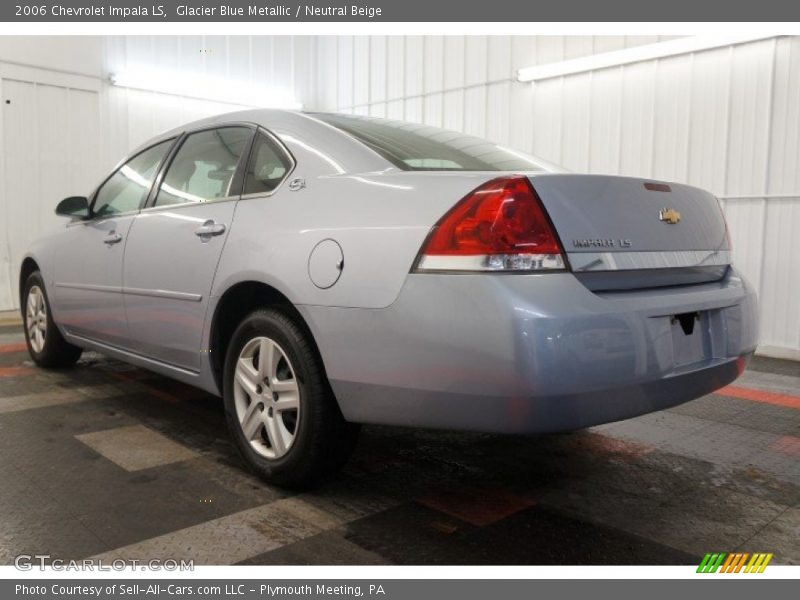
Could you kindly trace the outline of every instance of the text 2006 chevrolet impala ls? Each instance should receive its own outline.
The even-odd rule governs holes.
[[[55,211],[71,219],[61,230],[35,243],[21,265],[20,292],[29,351],[35,362],[47,368],[75,363],[83,349],[92,349],[222,395],[233,438],[247,463],[268,480],[285,485],[307,485],[342,464],[353,446],[359,422],[514,433],[567,431],[635,416],[691,400],[725,385],[740,375],[757,342],[756,296],[732,265],[726,225],[716,197],[698,188],[634,178],[568,174],[532,157],[477,138],[420,125],[356,116],[253,110],[206,119],[155,137],[131,154],[88,196],[63,199]]]

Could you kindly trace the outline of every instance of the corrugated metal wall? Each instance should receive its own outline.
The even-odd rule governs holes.
[[[516,69],[662,40],[654,37],[411,37],[327,37],[318,39],[318,100],[324,109],[404,119],[466,131],[530,152],[576,171],[645,176],[700,185],[722,197],[734,243],[735,260],[760,293],[762,353],[800,358],[800,234],[800,120],[800,37],[784,37],[525,84],[515,81]]]
[[[97,179],[133,147],[159,131],[205,115],[239,108],[228,105],[149,92],[114,88],[103,82],[107,74],[134,63],[266,83],[291,89],[306,107],[394,117],[472,132],[539,155],[577,171],[628,174],[694,183],[724,196],[738,264],[759,289],[762,309],[762,349],[768,353],[800,358],[800,240],[794,233],[800,226],[800,38],[781,38],[527,84],[514,80],[518,68],[659,41],[655,36],[553,37],[421,36],[393,37],[246,37],[111,36],[104,38],[57,38],[58,44],[41,44],[41,38],[0,43],[0,61],[22,62],[92,76],[99,84],[92,111],[70,112],[85,140],[98,130],[101,142],[97,160],[78,160],[51,152],[51,144],[31,141],[10,158],[5,156],[5,185],[0,189],[0,310],[14,305],[18,256],[33,236],[52,222],[47,215],[56,201],[51,169],[73,169],[68,193],[80,193],[72,188]],[[23,156],[36,184],[35,198],[21,198],[14,177],[25,170],[12,161]],[[29,127],[47,128],[55,113],[43,108],[29,113]],[[89,98],[61,82],[62,92],[44,88],[48,97]]]

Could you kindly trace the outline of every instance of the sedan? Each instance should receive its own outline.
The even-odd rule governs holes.
[[[68,197],[55,210],[66,219],[63,227],[33,244],[21,265],[20,296],[29,353],[38,366],[52,368],[73,365],[87,348],[221,395],[232,438],[248,466],[273,484],[307,487],[345,464],[362,423],[525,434],[567,431],[628,418],[680,404],[716,390],[740,375],[757,344],[756,296],[731,263],[731,247],[724,216],[714,195],[687,185],[627,177],[572,174],[533,156],[472,136],[421,125],[360,116],[265,110],[252,110],[208,118],[159,135],[129,154],[87,197]]]

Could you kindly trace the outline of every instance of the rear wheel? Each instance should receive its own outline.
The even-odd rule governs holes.
[[[240,454],[255,472],[270,482],[288,487],[307,487],[338,470],[345,463],[355,444],[359,427],[344,420],[325,376],[321,361],[308,335],[290,316],[277,308],[256,310],[245,318],[234,333],[226,357],[224,376],[224,397],[227,421]]]
[[[43,281],[40,272],[36,271],[29,276],[26,282],[23,295],[23,306],[22,310],[24,329],[29,353],[34,362],[41,367],[50,368],[66,367],[75,364],[82,354],[82,349],[69,343],[64,339],[53,320]]]

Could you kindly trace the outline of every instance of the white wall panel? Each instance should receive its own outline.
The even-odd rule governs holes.
[[[458,90],[450,91],[443,93],[443,113],[442,126],[449,129],[464,130],[464,90]]]
[[[404,98],[405,82],[405,39],[401,37],[390,37],[387,41],[387,61],[386,65],[387,87],[387,99],[392,101]]]
[[[622,49],[626,47],[626,36],[595,36],[591,38],[593,43],[590,53],[600,53],[613,51]]]
[[[103,50],[104,38],[100,36],[28,36],[4,35],[0,38],[0,61],[39,67],[53,70],[99,77],[103,71]]]
[[[631,176],[653,173],[653,156],[656,115],[654,109],[656,101],[657,62],[650,62],[623,66],[620,85],[622,92],[619,174]]]
[[[592,54],[593,53],[594,41],[591,36],[571,36],[563,39],[563,59],[571,59]],[[528,63],[532,65],[536,63]]]
[[[424,121],[424,111],[423,98],[420,96],[416,96],[405,100],[403,118],[411,121],[420,123]]]
[[[689,114],[690,96],[688,92],[693,57],[685,55],[659,61],[656,66],[654,115],[653,162],[651,175],[660,179],[679,181],[686,181],[688,168],[687,157],[688,152]]]
[[[731,78],[728,158],[726,187],[729,194],[761,194],[766,192],[768,152],[768,142],[770,134],[771,105],[774,53],[773,40],[754,44],[747,44],[733,48],[731,62]]]
[[[200,49],[207,50],[212,50],[202,36],[181,36],[178,40],[178,58],[180,69],[184,72],[203,72],[205,65],[205,53],[200,52]],[[253,62],[254,68],[258,63],[260,70],[254,69],[254,74],[266,77],[270,75],[271,62],[270,57],[270,40],[261,38],[262,48],[255,47],[253,56],[257,58]],[[139,58],[134,51],[128,50],[121,58],[126,62],[135,63]],[[107,40],[112,41],[119,38],[111,37]],[[124,37],[125,42],[132,39],[128,37]],[[169,57],[160,57],[169,61]],[[113,64],[107,65],[113,68]]]
[[[401,120],[405,117],[404,108],[404,100],[398,99],[386,103],[386,117],[392,119],[396,119]]]
[[[515,36],[511,38],[511,69],[507,76],[513,79],[515,73],[518,69],[539,64],[537,52],[537,48],[536,37],[526,36]]]
[[[420,96],[423,92],[424,86],[424,78],[426,66],[424,58],[424,38],[421,36],[410,36],[405,39],[404,57],[405,82],[403,95],[406,97]]]
[[[2,180],[0,186],[0,308],[18,307],[18,271],[24,253],[35,238],[59,225],[53,211],[55,204],[65,196],[83,194],[99,174],[99,147],[96,141],[99,137],[100,127],[98,93],[82,90],[3,78],[1,87],[3,100],[2,135]]]
[[[618,173],[620,169],[621,134],[622,116],[622,88],[620,84],[622,67],[595,72],[592,75],[589,114],[590,131],[588,165],[588,171],[595,173]]]
[[[561,92],[563,107],[563,116],[561,128],[561,147],[558,161],[577,171],[585,172],[589,170],[592,90],[593,84],[593,73],[586,73],[564,79]]]
[[[424,36],[424,41],[423,58],[425,62],[423,91],[427,94],[439,92],[444,88],[444,56],[445,38],[442,36]]]
[[[511,65],[512,37],[492,36],[488,38],[488,72],[487,77],[489,81],[506,80],[509,74]]]
[[[531,87],[532,93],[532,145],[528,148],[522,148],[555,163],[566,164],[562,159],[563,137],[563,123],[573,117],[565,118],[566,108],[564,97],[565,80],[561,78],[540,82],[535,88]]]
[[[800,284],[798,280],[800,272],[800,237],[797,233],[797,228],[800,223],[800,198],[768,200],[766,204],[766,220],[764,229],[767,233],[763,250],[763,259],[760,266],[762,271],[760,297],[762,320],[768,326],[762,328],[761,344],[773,348],[773,352],[800,347],[800,304],[796,301],[800,295]],[[781,255],[781,260],[771,260]]]
[[[386,102],[381,102],[379,103],[371,104],[369,107],[369,115],[374,117],[385,118],[387,113]]]
[[[765,242],[761,267],[763,273],[760,295],[763,319],[768,326],[762,329],[762,343],[779,351],[800,348],[800,237],[797,233],[800,228],[800,37],[780,38],[775,47],[775,54],[767,191],[771,194],[783,194],[787,197],[766,200]]]
[[[566,47],[568,42],[571,41],[571,37],[557,36],[540,36],[535,38],[536,48],[536,56],[537,64],[543,64],[550,63],[566,59]],[[586,50],[579,55],[587,54],[591,54],[591,48]],[[577,53],[569,58],[572,58],[580,54]]]
[[[294,97],[310,107],[315,107],[319,104],[316,99],[317,86],[316,81],[316,50],[317,38],[309,36],[292,36],[292,54],[293,58],[292,69],[292,77]],[[251,63],[255,56],[255,54],[251,49]],[[250,37],[252,49],[252,41],[258,38]]]
[[[354,38],[354,50],[353,63],[354,77],[353,102],[357,105],[365,105],[369,103],[370,99],[370,38],[365,36],[358,36]]]
[[[280,87],[290,91],[294,90],[296,62],[295,51],[295,39],[288,36],[276,36],[271,38],[272,42],[272,77],[270,81]],[[228,43],[230,52],[227,58],[228,68],[228,77],[237,80],[248,80],[253,81],[249,74],[250,48],[248,37],[230,36]]]
[[[321,110],[335,110],[337,106],[337,89],[338,85],[337,66],[337,38],[325,36],[318,39],[317,44],[317,89],[315,95],[317,108]],[[383,100],[377,96],[373,100]],[[371,77],[374,77],[371,70]]]
[[[423,123],[433,126],[441,127],[443,120],[443,94],[439,93],[435,93],[424,96],[424,114]]]
[[[466,86],[471,86],[483,84],[488,81],[488,44],[486,36],[467,36],[465,39],[465,65],[464,80]]]
[[[444,63],[443,67],[444,71],[444,89],[447,90],[464,87],[465,83],[465,62],[466,58],[465,49],[465,38],[462,36],[446,36],[444,44]]]
[[[691,99],[689,110],[688,168],[687,179],[700,187],[721,192],[725,191],[726,153],[718,150],[726,148],[729,128],[728,123],[730,116],[730,90],[731,69],[719,66],[728,64],[732,48],[725,48],[697,54],[693,57],[689,95]]]
[[[482,137],[486,136],[487,107],[487,97],[486,86],[468,87],[464,92],[464,104],[463,125],[460,129],[472,135]]]
[[[487,138],[504,145],[509,145],[510,129],[509,113],[511,84],[507,81],[502,81],[498,83],[493,83],[487,86],[486,95],[486,126],[484,134]]]
[[[225,76],[237,80],[252,81],[251,46],[251,41],[249,37],[231,37],[226,40],[227,54],[225,68]],[[157,42],[162,48],[156,51],[156,56],[169,55],[173,62],[177,62],[177,39],[163,36]],[[291,75],[285,76],[283,72],[278,76],[278,69],[291,72],[291,59],[272,65],[274,78],[283,75],[286,79],[290,79]],[[281,48],[286,55],[291,56],[290,46],[291,38],[282,38],[283,47]]]
[[[509,81],[509,103],[507,120],[509,129],[508,138],[509,147],[515,148],[529,152],[533,152],[534,127],[534,112],[530,109],[533,105],[534,93],[533,86],[519,86]],[[537,138],[539,133],[537,129]]]
[[[369,58],[370,62],[369,79],[369,84],[370,96],[369,101],[373,103],[386,101],[387,85],[387,39],[383,36],[370,37],[370,51]]]
[[[338,38],[337,51],[337,101],[338,106],[353,107],[354,74],[353,37],[342,37]]]

